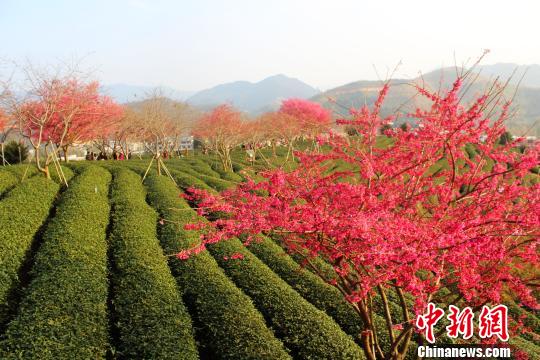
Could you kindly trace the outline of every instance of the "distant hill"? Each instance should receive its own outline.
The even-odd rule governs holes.
[[[510,83],[517,84],[523,75],[525,74],[521,82],[521,86],[528,87],[533,87],[540,88],[540,65],[536,64],[528,65],[519,65],[511,63],[498,63],[496,64],[479,66],[480,73],[484,76],[489,76],[494,77],[499,76],[503,79],[509,78],[515,72]]]
[[[119,103],[124,103],[140,101],[145,98],[147,94],[151,93],[156,87],[148,86],[141,86],[125,84],[114,84],[110,85],[106,85],[102,86],[101,91],[104,94],[109,96]],[[194,94],[194,92],[177,90],[169,87],[160,87],[163,95],[173,100],[182,101],[186,100],[189,97]]]
[[[229,103],[241,110],[253,114],[261,113],[265,111],[277,109],[283,99],[295,97],[298,98],[309,98],[320,92],[318,90],[297,79],[288,77],[284,75],[275,75],[258,82],[253,83],[246,81],[238,81],[219,85],[199,92],[187,99],[188,104],[202,108],[209,108],[222,103]]]
[[[430,103],[422,96],[415,96],[416,91],[412,84],[424,84],[428,89],[435,90],[450,87],[456,77],[456,68],[443,68],[423,75],[421,78],[409,79],[397,79],[391,80],[391,87],[382,109],[382,115],[387,115],[393,113],[397,110],[404,114],[411,111],[417,107],[423,108]],[[383,84],[381,81],[358,81],[334,88],[315,96],[310,99],[321,104],[325,107],[333,111],[336,116],[347,116],[349,107],[358,108],[365,104],[373,105]],[[540,87],[524,86],[522,81],[514,100],[515,116],[507,121],[507,127],[514,134],[521,135],[528,131],[527,135],[533,135],[540,136]],[[487,76],[488,70],[480,72],[474,84],[469,87],[464,97],[465,102],[483,92],[495,77],[491,75]],[[505,91],[505,95],[509,100],[516,91],[515,85],[510,84]],[[397,123],[409,120],[404,115]],[[493,66],[487,69],[493,71],[497,67]],[[503,80],[508,78],[501,74]]]

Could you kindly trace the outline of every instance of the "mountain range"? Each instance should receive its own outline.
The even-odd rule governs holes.
[[[208,110],[219,104],[228,103],[251,115],[255,115],[268,111],[276,110],[283,99],[292,98],[310,99],[333,111],[337,116],[346,115],[348,109],[352,107],[356,108],[365,104],[372,105],[377,97],[383,82],[363,80],[352,82],[323,92],[297,79],[280,74],[263,79],[259,82],[239,81],[222,84],[198,92],[182,91],[167,87],[161,87],[161,94],[173,100],[185,102],[202,110]],[[540,65],[519,65],[508,63],[499,63],[476,67],[475,83],[469,87],[464,95],[465,102],[481,93],[497,78],[503,82],[512,76],[505,91],[505,96],[510,99],[515,95],[514,102],[515,114],[507,123],[508,130],[519,135],[540,135],[540,125],[536,124],[540,117]],[[441,68],[414,79],[394,79],[390,81],[391,87],[382,109],[383,115],[389,114],[397,109],[405,113],[418,106],[423,107],[429,103],[417,95],[413,83],[422,84],[433,90],[450,87],[456,76],[456,68]],[[102,87],[102,91],[121,103],[136,102],[144,99],[154,88],[149,86],[137,86],[125,84],[115,84]],[[401,121],[406,120],[404,116]]]
[[[540,66],[536,65],[529,68],[520,84],[520,78],[525,68],[509,64],[498,64],[478,68],[468,79],[475,79],[471,84],[465,83],[461,95],[465,103],[474,99],[491,87],[493,81],[499,77],[499,81],[504,82],[517,68],[516,72],[503,92],[505,99],[513,99],[512,117],[507,120],[506,125],[510,132],[516,135],[531,135],[540,136],[540,71]],[[454,81],[460,69],[452,68],[442,68],[423,75],[414,79],[391,79],[390,84],[390,89],[381,108],[381,114],[384,116],[392,114],[399,110],[403,115],[396,124],[408,120],[406,114],[411,112],[418,107],[425,108],[431,103],[424,97],[418,96],[414,83],[433,91],[440,89],[448,89]],[[311,100],[318,102],[338,116],[347,116],[348,109],[361,107],[365,104],[371,106],[376,101],[379,91],[383,85],[383,81],[358,81],[334,88],[314,96]]]
[[[223,103],[229,103],[239,109],[252,114],[256,114],[271,110],[274,110],[280,106],[282,100],[289,98],[302,98],[307,99],[319,93],[320,91],[295,78],[291,78],[281,74],[278,74],[264,79],[258,82],[238,81],[219,85],[199,92],[187,99],[188,103],[197,107],[210,108]]]

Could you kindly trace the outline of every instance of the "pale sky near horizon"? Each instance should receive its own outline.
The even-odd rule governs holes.
[[[521,64],[540,64],[539,34],[540,1],[528,0],[501,1],[461,0],[442,1],[430,0],[388,1],[336,0],[332,1],[286,0],[261,1],[257,0],[199,0],[195,1],[149,0],[42,1],[34,0],[0,0],[0,31],[3,40],[0,49],[0,58],[19,62],[28,59],[34,63],[49,64],[59,60],[84,58],[82,65],[96,69],[97,76],[103,84],[121,83],[156,86],[169,86],[181,90],[199,90],[222,83],[238,80],[256,81],[279,73],[298,78],[322,90],[360,79],[377,79],[376,67],[381,78],[401,60],[396,76],[411,78],[439,67],[454,65],[454,53],[459,63],[478,57],[485,48],[492,50],[483,63],[511,62]]]

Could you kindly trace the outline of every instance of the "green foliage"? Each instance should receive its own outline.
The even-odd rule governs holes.
[[[8,326],[5,340],[1,343],[0,358],[60,359],[104,358],[108,347],[107,292],[108,294],[106,229],[109,221],[108,189],[111,177],[110,172],[98,167],[89,167],[70,184],[57,208],[56,214],[48,225],[43,236],[43,243],[37,254],[31,274],[33,278],[21,302],[17,316]]]
[[[271,330],[267,328],[263,317],[255,308],[250,299],[231,282],[219,267],[216,262],[206,251],[187,260],[172,259],[170,263],[172,270],[185,294],[184,297],[197,326],[201,328],[197,334],[204,352],[210,353],[211,358],[230,359],[290,359],[281,343],[274,336]],[[149,190],[148,198],[166,220],[160,231],[160,238],[164,250],[171,254],[194,245],[198,240],[197,234],[183,229],[183,225],[193,221],[196,214],[179,195],[178,191],[170,180],[164,177],[151,176],[147,180]]]
[[[6,170],[2,169],[1,171],[0,169],[0,195],[16,185],[19,181],[19,179],[12,173]]]
[[[4,145],[4,157],[6,161],[10,164],[15,164],[24,162],[28,157],[28,147],[16,141],[13,140]],[[0,164],[1,162],[1,153],[0,155]]]
[[[165,359],[198,359],[198,353],[193,336],[190,317],[185,307],[156,235],[157,216],[154,210],[147,205],[145,199],[145,191],[139,176],[128,170],[122,169],[115,172],[111,195],[112,210],[112,230],[110,242],[114,264],[114,271],[112,279],[114,297],[113,302],[114,310],[120,335],[120,344],[117,350],[118,355],[130,358]]]
[[[31,246],[36,233],[48,216],[50,210],[60,186],[42,177],[36,177],[28,180],[15,187],[0,203],[0,320],[0,324],[4,322],[12,306],[9,297],[12,290],[17,288],[20,280],[18,272]]]
[[[231,279],[247,294],[252,298],[255,304],[275,330],[277,335],[291,351],[294,357],[316,359],[332,359],[338,354],[341,359],[364,359],[363,349],[356,345],[351,337],[345,334],[335,322],[325,313],[309,303],[248,250],[243,245],[237,238],[210,245],[209,250],[220,265]],[[242,253],[244,259],[231,259],[232,254]]]

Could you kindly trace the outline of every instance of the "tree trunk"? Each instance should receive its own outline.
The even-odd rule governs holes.
[[[158,176],[161,176],[161,154],[159,148],[159,141],[156,139],[155,147],[157,172]]]
[[[6,164],[4,153],[4,142],[2,142],[1,145],[1,151],[2,161],[2,165],[5,166]]]
[[[68,146],[63,146],[62,148],[64,155],[64,160],[66,163],[69,162],[68,155]]]

